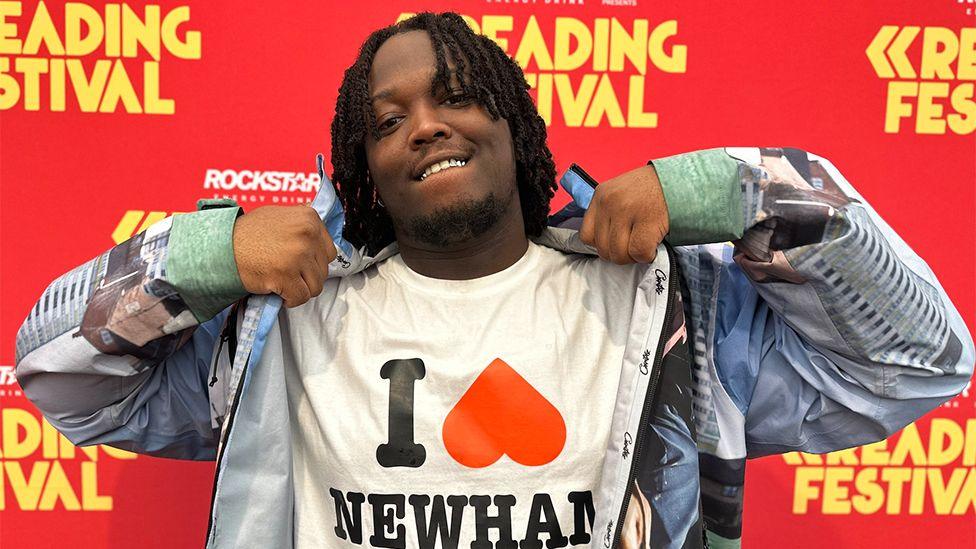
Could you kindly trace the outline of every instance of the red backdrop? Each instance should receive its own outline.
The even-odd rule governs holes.
[[[976,56],[973,0],[825,2],[654,2],[650,0],[469,0],[430,2],[333,2],[300,7],[250,0],[231,3],[178,1],[131,4],[0,2],[0,243],[0,394],[2,441],[0,544],[4,547],[191,547],[203,545],[213,464],[170,461],[100,449],[85,455],[44,426],[12,377],[15,330],[49,280],[171,212],[190,210],[198,197],[231,194],[246,207],[308,199],[309,188],[275,188],[274,181],[304,182],[314,170],[313,154],[329,150],[329,128],[339,81],[366,34],[408,12],[450,9],[463,13],[522,61],[542,112],[550,111],[550,144],[560,171],[577,161],[598,179],[609,178],[654,157],[722,145],[796,146],[829,158],[934,270],[973,330],[976,212],[976,104],[973,99]],[[749,546],[856,547],[976,546],[976,423],[973,397],[966,393],[883,444],[821,458],[794,454],[749,463],[744,539]]]

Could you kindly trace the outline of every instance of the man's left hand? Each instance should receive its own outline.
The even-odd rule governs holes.
[[[599,184],[596,189],[589,207],[584,216],[580,234],[581,241],[596,248],[600,257],[621,265],[631,263],[647,263],[653,261],[656,256],[657,247],[669,231],[668,211],[661,185],[653,166],[645,165]]]

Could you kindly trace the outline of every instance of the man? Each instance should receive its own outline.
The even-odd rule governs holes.
[[[18,334],[18,380],[49,421],[78,444],[104,443],[151,454],[218,461],[208,542],[209,547],[445,547],[690,546],[735,544],[739,538],[743,458],[794,450],[824,452],[882,439],[959,392],[972,374],[973,343],[934,275],[823,160],[794,149],[713,150],[660,159],[594,187],[577,167],[561,180],[575,201],[549,218],[555,175],[542,121],[532,105],[520,68],[488,39],[473,34],[457,14],[423,14],[370,35],[343,80],[332,129],[335,195],[326,183],[312,207],[259,208],[241,217],[236,207],[212,207],[168,220],[52,283]]]

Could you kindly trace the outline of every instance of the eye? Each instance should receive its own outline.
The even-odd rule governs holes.
[[[454,90],[444,101],[445,104],[456,106],[463,106],[468,104],[472,102],[473,98],[468,94],[462,91],[458,90]]]
[[[381,132],[389,130],[393,128],[399,121],[401,117],[397,116],[392,116],[385,119],[378,123],[377,128]]]

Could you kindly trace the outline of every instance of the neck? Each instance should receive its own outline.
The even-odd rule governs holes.
[[[454,280],[466,280],[485,276],[501,271],[517,262],[526,252],[528,244],[520,209],[516,203],[516,208],[510,208],[508,213],[486,232],[478,237],[449,247],[437,248],[422,245],[405,238],[398,238],[398,247],[404,263],[412,270],[427,277]]]

